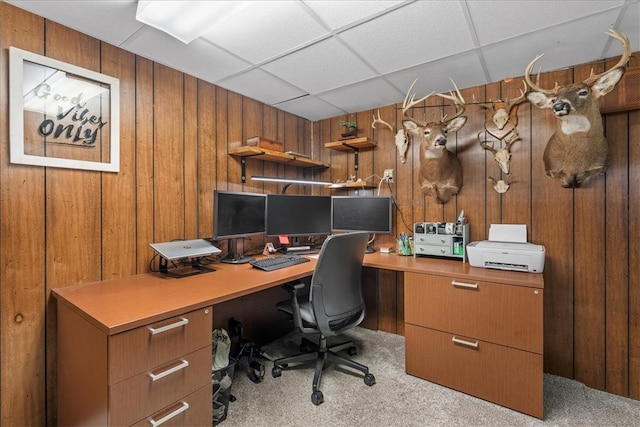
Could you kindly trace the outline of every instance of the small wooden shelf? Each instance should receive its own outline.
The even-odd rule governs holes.
[[[376,188],[376,186],[365,182],[346,182],[342,183],[337,183],[331,184],[326,187],[333,190],[356,189],[369,189]]]
[[[285,163],[289,165],[306,168],[328,168],[328,165],[310,158],[298,156],[286,153],[253,146],[241,146],[234,149],[230,150],[229,154],[233,156],[244,158],[251,157],[262,160],[281,163]]]
[[[372,148],[376,146],[376,142],[367,137],[360,137],[356,138],[342,140],[325,143],[325,148],[327,148],[342,151],[350,151],[364,149],[368,148]]]

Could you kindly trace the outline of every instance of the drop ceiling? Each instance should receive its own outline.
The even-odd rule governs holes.
[[[312,121],[348,114],[401,102],[414,79],[419,78],[414,90],[418,96],[431,92],[446,92],[451,89],[450,76],[461,89],[523,75],[525,67],[539,53],[545,53],[537,65],[546,71],[621,55],[621,44],[604,34],[609,28],[627,33],[634,53],[640,50],[640,0],[488,1],[477,0],[421,1],[228,1],[225,10],[200,37],[187,44],[136,20],[137,0],[102,1],[6,0],[11,4],[136,54],[224,88]]]

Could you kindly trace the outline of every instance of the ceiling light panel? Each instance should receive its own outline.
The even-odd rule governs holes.
[[[202,37],[252,63],[257,64],[281,55],[285,52],[291,51],[314,40],[318,40],[328,32],[297,2],[289,1],[258,1],[249,3],[248,7],[244,7],[235,11],[204,33]]]
[[[139,0],[136,13],[137,20],[167,33],[186,44],[192,41],[199,36],[221,16],[237,6],[238,2],[228,1],[191,1],[183,0],[179,1],[165,0],[161,1]]]
[[[422,1],[415,2],[339,34],[340,38],[357,52],[380,73],[388,73],[413,66],[475,48],[459,2],[444,2]]]

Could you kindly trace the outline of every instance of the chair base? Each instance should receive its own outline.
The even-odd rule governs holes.
[[[289,364],[305,362],[315,360],[315,369],[312,387],[313,390],[311,399],[314,404],[319,405],[323,400],[323,396],[319,388],[320,379],[327,360],[337,364],[346,366],[363,373],[365,384],[370,386],[375,384],[375,377],[369,371],[368,367],[343,356],[338,355],[336,352],[348,349],[350,355],[355,355],[355,348],[352,341],[342,342],[328,347],[326,338],[321,335],[318,344],[317,344],[303,337],[302,341],[301,348],[309,348],[311,351],[298,354],[293,356],[285,357],[275,360],[272,375],[274,378],[280,376],[282,371],[287,369]]]

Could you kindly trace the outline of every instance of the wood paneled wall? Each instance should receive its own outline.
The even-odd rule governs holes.
[[[569,191],[545,176],[541,154],[555,124],[551,114],[523,104],[519,111],[521,141],[514,143],[512,163],[514,181],[510,190],[502,196],[493,190],[486,177],[499,176],[497,164],[477,145],[476,133],[483,128],[484,112],[474,104],[467,108],[468,123],[448,144],[459,153],[465,171],[464,186],[459,196],[444,206],[422,196],[418,184],[418,146],[412,143],[406,164],[398,162],[392,132],[370,128],[373,110],[312,123],[137,56],[14,7],[0,1],[0,278],[1,388],[0,425],[42,425],[55,423],[56,387],[55,307],[48,293],[53,288],[147,272],[153,255],[147,243],[182,238],[211,237],[214,188],[277,193],[281,185],[240,182],[240,161],[227,153],[250,136],[259,135],[285,142],[285,149],[307,153],[331,166],[328,170],[308,170],[251,159],[247,161],[247,174],[346,180],[352,175],[375,184],[385,168],[395,168],[393,184],[381,186],[381,194],[392,194],[397,202],[394,233],[409,232],[415,221],[453,221],[463,208],[471,226],[471,240],[485,239],[491,223],[522,223],[528,226],[529,240],[546,246],[545,289],[545,370],[617,394],[640,400],[640,259],[634,244],[640,241],[640,111],[606,115],[606,132],[611,145],[611,169],[584,188]],[[117,77],[121,85],[121,168],[118,174],[9,164],[8,46],[14,46]],[[402,277],[392,272],[368,272],[379,276],[379,328],[402,333]],[[377,148],[359,151],[359,170],[354,169],[354,154],[324,149],[324,143],[338,139],[341,119],[358,120],[360,133],[377,141]],[[482,100],[517,96],[521,84],[517,78],[511,84],[495,83],[462,91],[466,99]],[[438,118],[451,108],[435,97],[411,112],[418,118]],[[564,83],[583,77],[589,67],[577,67],[545,75],[543,84]],[[400,123],[399,105],[381,106],[380,115],[389,122]],[[331,194],[323,188],[291,186],[287,193]],[[394,235],[378,235],[375,244],[393,243]],[[265,240],[255,239],[244,249],[261,248]],[[631,64],[639,65],[636,53]]]

